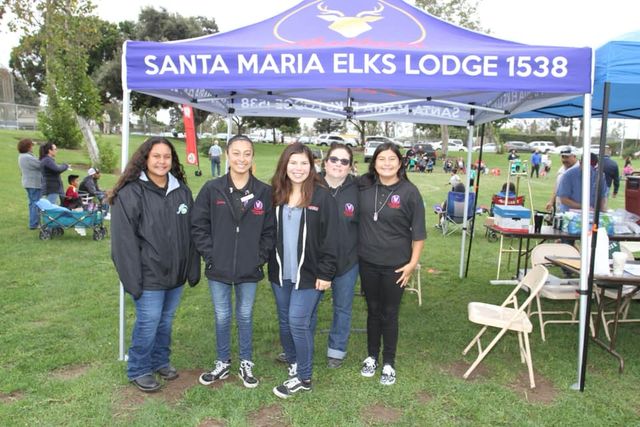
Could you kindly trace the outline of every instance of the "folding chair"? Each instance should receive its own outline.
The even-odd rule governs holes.
[[[518,338],[521,362],[527,364],[531,388],[535,388],[532,357],[529,342],[529,335],[532,330],[532,325],[526,313],[528,307],[544,285],[548,276],[548,271],[544,266],[538,265],[533,267],[500,306],[477,302],[468,303],[468,318],[472,322],[483,326],[479,333],[475,336],[464,350],[463,355],[467,354],[470,349],[477,343],[478,347],[478,356],[463,376],[466,380],[479,364],[492,349],[507,331],[517,332]],[[489,327],[501,329],[484,350],[480,340]],[[525,287],[530,290],[530,294],[522,304],[518,304],[517,293]]]
[[[465,192],[457,192],[449,191],[447,198],[446,212],[443,212],[441,223],[441,229],[444,236],[449,235],[461,228],[464,220],[464,204]],[[468,222],[474,219],[474,211],[475,193],[470,192],[467,213]]]
[[[546,342],[545,329],[546,324],[578,324],[577,313],[579,305],[579,285],[576,281],[567,283],[559,284],[545,283],[541,291],[536,297],[536,311],[529,310],[529,317],[537,315],[539,321],[542,340]],[[544,243],[535,247],[531,253],[532,266],[551,264],[546,258],[548,256],[571,257],[580,257],[579,251],[574,247],[570,245],[561,243]],[[556,300],[573,301],[573,311],[562,310],[558,311],[543,311],[542,308],[541,298],[552,300]],[[571,319],[556,319],[544,320],[543,315],[559,316],[557,315],[568,315]]]

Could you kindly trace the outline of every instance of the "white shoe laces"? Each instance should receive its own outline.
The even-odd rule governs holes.
[[[245,374],[245,376],[249,377],[253,377],[252,370],[252,368],[254,365],[255,364],[250,361],[248,361],[246,360],[241,362],[241,365],[244,370]]]
[[[210,373],[215,376],[222,372],[223,370],[229,366],[229,364],[221,361],[216,361],[216,364],[214,370]]]
[[[371,357],[368,357],[363,361],[364,367],[374,369],[376,364],[375,360]]]
[[[301,381],[296,377],[293,378],[288,380],[287,380],[282,384],[288,389],[294,388],[292,387],[296,385]]]
[[[382,374],[384,375],[391,376],[395,376],[395,371],[390,365],[386,365],[383,367]]]

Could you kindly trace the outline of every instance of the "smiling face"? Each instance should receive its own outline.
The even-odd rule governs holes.
[[[312,164],[309,161],[308,156],[304,153],[295,153],[290,156],[287,165],[287,176],[293,184],[302,184],[309,176]]]
[[[147,167],[146,173],[149,179],[157,183],[165,181],[167,173],[171,170],[172,164],[172,155],[170,147],[163,143],[156,143],[151,149],[148,156],[146,165]]]
[[[375,160],[375,169],[382,182],[383,181],[394,181],[398,179],[398,172],[401,166],[401,161],[397,155],[391,150],[384,150],[379,153]]]
[[[337,181],[344,180],[350,171],[351,165],[351,160],[349,154],[346,149],[338,148],[331,151],[325,161],[325,166],[326,176]]]
[[[251,170],[253,159],[253,149],[252,144],[248,141],[239,139],[233,142],[229,148],[227,153],[230,171],[235,174],[242,175],[247,174]]]

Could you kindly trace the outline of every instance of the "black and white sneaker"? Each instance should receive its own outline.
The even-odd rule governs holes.
[[[212,371],[204,373],[200,375],[199,380],[200,384],[207,385],[211,384],[217,380],[221,380],[227,378],[229,374],[230,365],[230,361],[226,362],[221,361],[217,360],[215,363],[215,366]]]
[[[375,359],[373,357],[369,356],[363,362],[363,364],[361,370],[361,375],[365,377],[370,377],[374,376],[377,368],[377,363]]]
[[[396,379],[396,373],[394,369],[391,365],[387,364],[386,363],[383,367],[380,382],[383,385],[392,385],[395,383]]]
[[[288,362],[285,352],[282,352],[277,355],[276,360],[278,362],[287,364]]]
[[[245,387],[250,388],[254,388],[258,386],[259,382],[253,375],[252,370],[254,363],[248,360],[241,360],[239,370],[239,376],[242,381]]]
[[[298,392],[307,392],[311,391],[311,381],[301,381],[296,377],[285,381],[283,384],[273,388],[273,393],[277,396],[281,398],[286,399],[290,397],[294,394]]]
[[[293,378],[297,377],[297,363],[293,363],[288,365],[288,375],[289,379],[293,379]]]

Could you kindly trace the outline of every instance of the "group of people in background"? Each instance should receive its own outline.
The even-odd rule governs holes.
[[[326,289],[332,289],[333,318],[327,346],[327,363],[330,368],[340,367],[345,359],[351,326],[352,305],[358,273],[367,303],[367,352],[360,375],[372,378],[381,366],[381,384],[394,384],[399,309],[403,291],[417,265],[426,235],[423,199],[417,189],[407,178],[402,155],[395,145],[388,142],[377,147],[367,173],[361,177],[352,176],[353,155],[349,146],[332,145],[323,161],[321,174],[315,170],[312,150],[300,143],[288,145],[280,156],[270,186],[252,175],[254,148],[251,139],[238,134],[227,142],[228,173],[205,184],[194,201],[172,144],[164,138],[149,138],[135,153],[112,193],[112,257],[123,286],[135,301],[136,317],[129,354],[127,376],[142,391],[154,391],[162,387],[156,375],[169,381],[179,375],[170,362],[171,326],[184,284],[196,285],[200,278],[200,257],[204,260],[215,320],[216,356],[212,369],[201,374],[198,381],[206,386],[229,376],[233,363],[231,354],[232,296],[234,292],[239,354],[238,374],[246,388],[258,387],[252,341],[252,316],[258,282],[264,277],[263,266],[268,265],[268,278],[275,298],[280,340],[287,364],[286,378],[272,390],[281,399],[312,389],[314,340],[318,309]]]

